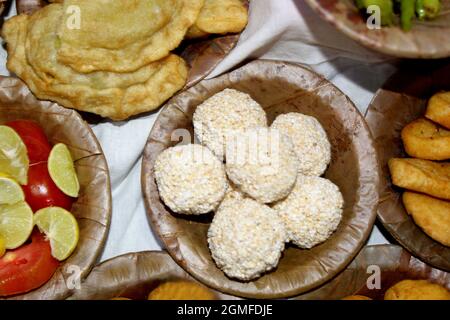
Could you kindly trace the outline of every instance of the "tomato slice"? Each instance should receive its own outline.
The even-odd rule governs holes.
[[[32,235],[32,242],[17,249],[9,251],[0,259],[0,296],[7,296],[21,294],[37,288],[46,283],[52,276],[60,264],[56,259],[52,257],[50,243],[46,241],[44,235],[35,230]]]
[[[60,207],[70,211],[73,203],[75,199],[68,196],[61,191],[52,180],[49,174],[46,161],[45,163],[42,162],[31,165],[28,172],[28,184],[22,187],[25,194],[25,199],[32,209],[35,212],[43,208],[54,206]]]
[[[41,127],[36,122],[29,120],[17,120],[6,123],[6,125],[14,129],[22,139],[27,148],[30,164],[33,164],[38,162],[47,161],[51,150],[51,146],[45,133]]]

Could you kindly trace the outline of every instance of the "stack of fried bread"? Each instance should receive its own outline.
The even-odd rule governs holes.
[[[182,58],[172,53],[186,37],[200,37],[212,33],[223,34],[241,31],[247,25],[247,7],[239,0],[104,0],[100,1],[84,0],[64,0],[53,3],[39,10],[30,16],[20,15],[9,19],[3,26],[2,34],[7,44],[8,56],[7,68],[24,81],[39,99],[54,101],[66,107],[94,113],[116,120],[123,120],[140,113],[156,109],[185,85],[188,75],[188,67]]]
[[[403,202],[407,211],[413,218],[416,224],[424,230],[430,237],[446,246],[450,246],[450,163],[446,162],[450,157],[450,92],[435,94],[429,101],[425,117],[414,121],[402,129],[402,138],[406,152],[413,158],[403,159],[395,158],[388,161],[393,184],[408,190],[403,195]]]

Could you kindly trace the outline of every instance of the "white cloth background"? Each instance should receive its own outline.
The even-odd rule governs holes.
[[[258,58],[282,60],[300,63],[311,68],[331,81],[352,99],[361,112],[365,112],[375,92],[396,69],[394,60],[376,54],[360,46],[323,21],[301,0],[252,0],[250,11],[250,21],[237,46],[233,51],[216,69],[209,77],[214,77],[227,71],[244,61]],[[162,246],[154,235],[147,221],[141,190],[140,178],[142,153],[148,135],[158,114],[156,113],[125,122],[106,122],[92,126],[102,146],[108,162],[112,180],[113,211],[111,227],[105,249],[101,261],[124,253],[148,250],[160,250]],[[388,243],[377,227],[375,227],[367,244]],[[10,75],[5,67],[6,53],[2,48],[0,54],[0,72],[4,75]],[[8,16],[15,15],[15,9],[13,5]]]

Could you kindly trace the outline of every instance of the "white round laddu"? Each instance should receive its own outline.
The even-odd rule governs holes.
[[[222,205],[216,213],[208,231],[208,243],[213,259],[217,265],[228,277],[246,281],[254,279],[277,266],[286,242],[286,232],[282,222],[276,211],[251,199],[229,199],[226,204]]]
[[[288,240],[301,248],[309,249],[327,240],[337,228],[341,220],[343,211],[344,200],[339,188],[329,180],[319,177],[315,177],[299,175],[294,189],[290,195],[285,199],[276,203],[273,207],[279,214],[286,228]]]
[[[294,186],[298,173],[298,159],[291,141],[288,137],[280,133],[278,130],[266,128],[257,128],[238,132],[233,135],[228,136],[226,152],[226,170],[229,178],[235,185],[238,189],[250,197],[262,203],[271,203],[284,198],[290,193]]]
[[[195,134],[199,141],[210,149],[218,158],[223,160],[225,149],[226,136],[228,132],[235,130],[262,127],[267,127],[267,121],[266,114],[262,107],[247,94],[233,89],[225,89],[206,100],[196,108],[193,117],[193,121]]]
[[[290,137],[299,159],[299,173],[304,175],[313,176],[320,176],[326,171],[327,167],[331,160],[331,145],[328,139],[326,132],[318,120],[314,117],[298,113],[289,113],[279,115],[272,124],[271,128],[277,129],[284,134]]]
[[[192,144],[172,147],[165,150],[157,157],[155,165],[155,176],[160,196],[164,202],[172,211],[182,214],[189,214],[196,215],[208,213],[216,209],[224,197],[228,187],[228,183],[223,163],[208,149],[200,145]]]

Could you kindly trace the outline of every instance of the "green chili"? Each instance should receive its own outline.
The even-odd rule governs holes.
[[[426,15],[426,13],[424,5],[424,0],[416,0],[416,13],[417,17],[421,20],[424,20]]]
[[[407,31],[411,30],[412,26],[412,21],[415,16],[415,0],[401,0],[401,23],[403,30]]]

